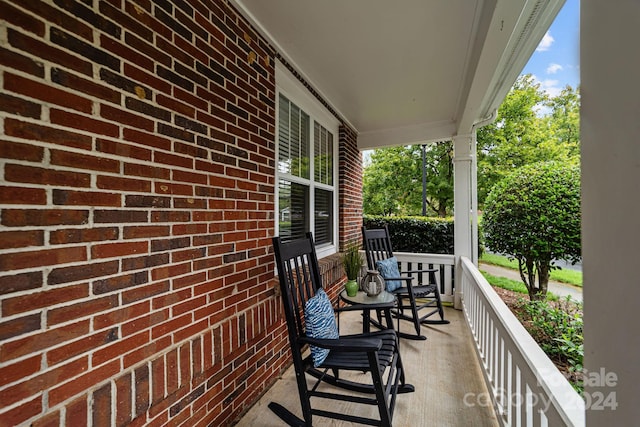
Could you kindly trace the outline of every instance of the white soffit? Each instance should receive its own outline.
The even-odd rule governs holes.
[[[498,106],[556,15],[565,0],[241,0],[231,1],[270,42],[279,52],[359,133],[358,144],[361,149],[442,140],[457,134],[470,132],[472,124],[486,116]]]

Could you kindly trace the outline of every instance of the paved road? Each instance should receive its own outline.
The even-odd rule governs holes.
[[[548,291],[560,297],[564,297],[568,295],[575,300],[582,301],[582,289],[572,285],[553,281],[549,281],[548,286]],[[479,268],[480,270],[497,277],[504,277],[513,280],[521,281],[521,279],[518,271],[513,270],[489,264],[480,263]]]

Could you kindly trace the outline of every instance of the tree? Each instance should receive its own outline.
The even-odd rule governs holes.
[[[477,134],[478,172],[478,199],[481,206],[494,185],[514,170],[525,165],[542,161],[559,161],[578,164],[579,156],[579,95],[568,85],[559,96],[551,98],[542,90],[531,75],[523,75],[518,78],[498,110],[498,116],[495,122],[480,129]]]
[[[507,255],[518,260],[520,275],[527,288],[531,300],[545,299],[550,272],[554,267],[553,262],[557,259],[564,259],[573,262],[579,261],[581,257],[580,220],[580,173],[578,167],[557,162],[543,162],[525,166],[515,171],[497,184],[486,199],[483,223],[486,244],[490,249]]]
[[[415,146],[396,147],[374,150],[370,158],[370,164],[365,167],[363,177],[364,213],[368,215],[422,215],[422,157],[420,144]],[[428,215],[436,215],[442,217],[450,216],[453,203],[453,172],[452,159],[453,147],[450,141],[427,144],[426,149],[427,198]]]

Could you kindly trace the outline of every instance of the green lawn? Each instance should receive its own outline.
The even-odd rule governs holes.
[[[528,292],[526,286],[520,281],[515,281],[507,278],[494,276],[488,273],[481,271],[481,273],[492,286],[498,287],[522,294],[523,299],[528,299]],[[547,300],[556,300],[558,299],[557,295],[547,291]]]
[[[551,271],[550,279],[556,281],[570,284],[581,287],[582,285],[582,272],[568,269],[555,269]],[[482,262],[512,269],[518,271],[518,264],[516,260],[510,261],[507,257],[499,255],[484,253],[480,259]],[[522,284],[522,285],[524,289],[524,284]]]

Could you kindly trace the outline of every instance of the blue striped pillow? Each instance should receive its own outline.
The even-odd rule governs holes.
[[[322,339],[337,339],[339,336],[336,322],[332,305],[327,295],[321,287],[316,293],[316,295],[307,301],[305,305],[305,319],[307,336],[311,338]],[[329,353],[329,349],[325,349],[314,346],[310,346],[314,366],[317,367],[323,363]]]
[[[376,262],[376,266],[378,270],[383,278],[396,278],[400,277],[397,258],[395,256],[384,260]],[[388,292],[392,292],[401,287],[402,287],[402,280],[385,280],[386,285],[386,289]]]

